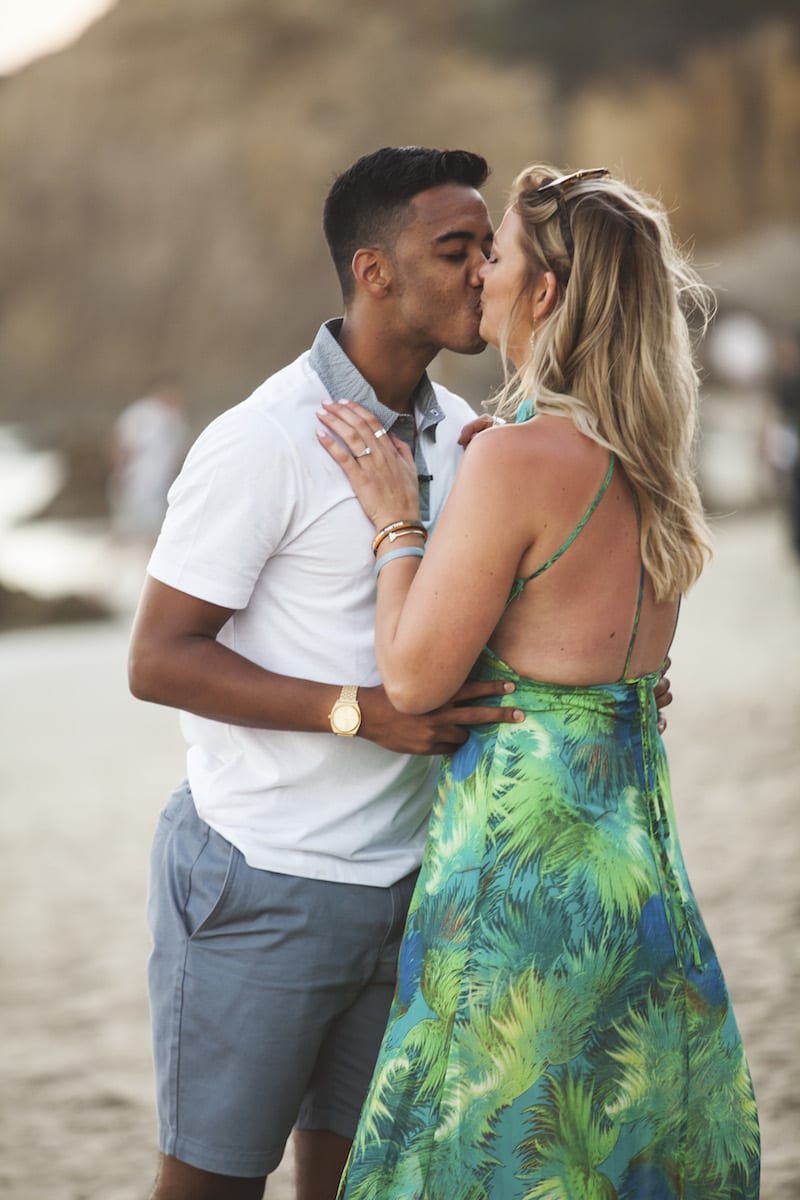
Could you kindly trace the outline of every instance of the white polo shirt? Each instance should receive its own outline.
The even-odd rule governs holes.
[[[373,577],[372,530],[345,476],[316,440],[316,410],[330,394],[367,403],[387,423],[398,416],[384,407],[338,346],[335,323],[321,329],[311,350],[269,379],[244,402],[222,414],[199,436],[169,494],[169,509],[147,570],[157,580],[208,602],[236,610],[217,639],[250,660],[276,673],[334,684],[374,685],[380,682],[374,655],[375,582]],[[199,815],[242,851],[250,866],[313,878],[387,886],[419,865],[432,800],[436,759],[392,753],[358,737],[250,729],[181,713],[181,726],[188,743],[188,776]],[[424,410],[418,415],[417,460],[429,477],[430,513],[434,520],[451,486],[462,452],[456,443],[463,425],[475,416],[467,403],[425,377],[416,393]],[[312,362],[336,391],[329,394]]]

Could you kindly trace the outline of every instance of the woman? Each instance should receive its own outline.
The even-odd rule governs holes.
[[[534,165],[518,176],[484,276],[481,332],[517,369],[502,393],[499,412],[518,419],[474,437],[429,547],[420,524],[411,456],[356,405],[327,405],[321,442],[346,472],[376,530],[377,656],[388,695],[402,712],[434,709],[470,674],[508,677],[516,689],[501,701],[525,714],[519,723],[480,728],[443,768],[423,866],[408,918],[393,1009],[342,1189],[344,1200],[465,1200],[758,1197],[758,1123],[750,1076],[721,972],[688,882],[675,829],[665,757],[652,692],[674,631],[680,596],[699,576],[710,546],[690,463],[698,394],[684,301],[704,302],[704,291],[673,245],[665,212],[653,201],[596,169],[559,178],[552,169]]]

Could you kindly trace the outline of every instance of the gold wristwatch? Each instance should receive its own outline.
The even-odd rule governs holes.
[[[336,735],[350,737],[355,736],[361,724],[362,716],[357,697],[358,687],[351,685],[346,685],[341,688],[340,693],[330,713],[328,714],[332,732]]]

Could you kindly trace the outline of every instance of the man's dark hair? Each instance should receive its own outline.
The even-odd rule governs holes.
[[[409,205],[416,195],[431,188],[453,183],[479,189],[486,181],[490,171],[486,160],[479,155],[463,150],[438,150],[412,146],[403,148],[386,147],[360,158],[334,180],[324,205],[323,228],[345,300],[349,300],[355,291],[351,267],[353,255],[361,247],[387,247],[407,221]]]

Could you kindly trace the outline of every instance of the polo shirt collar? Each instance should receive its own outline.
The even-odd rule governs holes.
[[[309,361],[332,398],[343,398],[359,403],[377,418],[386,429],[390,429],[399,419],[403,425],[408,417],[382,404],[378,399],[373,389],[341,348],[338,339],[342,323],[342,317],[326,321],[320,328],[311,348]],[[413,404],[416,416],[416,428],[419,433],[429,429],[435,439],[435,428],[444,416],[427,373],[423,374],[413,393]]]

